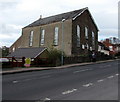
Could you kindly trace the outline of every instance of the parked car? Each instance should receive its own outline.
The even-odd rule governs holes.
[[[0,63],[2,66],[2,68],[5,68],[10,67],[10,62],[8,58],[0,58]]]
[[[9,62],[9,59],[7,58],[0,58],[0,62]]]

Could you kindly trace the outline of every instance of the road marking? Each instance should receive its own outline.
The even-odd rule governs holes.
[[[94,70],[92,69],[86,69],[82,70],[72,72],[74,73],[77,73],[86,71],[90,70]]]
[[[91,69],[87,69],[89,70],[93,70],[92,67]]]
[[[15,80],[16,81],[13,81],[14,84],[19,82]]]
[[[35,101],[38,102],[47,102],[48,100],[48,102],[52,99],[48,98],[44,98],[46,99],[42,99]]]
[[[75,73],[79,73],[81,71],[74,71],[76,72],[72,72]]]
[[[83,85],[83,87],[88,87],[93,85],[93,83],[90,83]]]
[[[104,67],[108,68],[112,65],[106,65],[104,66],[100,66],[100,68],[106,68]]]
[[[42,78],[48,78],[52,76],[42,76],[44,77],[39,77]]]
[[[101,82],[105,80],[103,79],[101,79],[96,82]]]
[[[77,73],[87,71],[87,69],[83,70],[81,70],[73,72],[73,73]]]
[[[63,95],[72,93],[73,92],[77,91],[77,89],[74,89],[70,90],[62,92]]]
[[[112,65],[107,65],[104,67],[110,67]]]
[[[19,82],[24,82],[34,80],[38,79],[42,79],[52,77],[50,76],[44,76],[40,77],[34,78],[21,80]],[[18,81],[13,81],[13,83],[17,83]]]
[[[109,79],[114,77],[115,76],[110,76],[106,78],[110,78]]]
[[[45,98],[44,101],[48,100],[52,100],[49,98]]]
[[[120,74],[115,74],[117,76]]]

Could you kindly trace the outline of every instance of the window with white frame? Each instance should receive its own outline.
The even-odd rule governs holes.
[[[59,28],[57,27],[55,27],[54,39],[54,43],[53,41],[54,45],[58,45],[58,38],[59,34],[58,36],[59,32]]]
[[[89,48],[89,46],[87,42],[86,46],[88,50]]]
[[[90,51],[92,51],[92,47],[90,47]]]
[[[92,42],[93,50],[95,47],[95,34],[96,33],[92,32]]]
[[[12,49],[13,53],[15,51],[15,47],[13,47]]]
[[[89,28],[85,27],[85,38],[88,39],[88,29]]]
[[[101,52],[102,48],[99,44],[98,49],[99,52],[100,50]]]
[[[81,26],[77,25],[77,47],[80,47],[80,27]]]
[[[82,45],[82,49],[85,49],[85,45]]]
[[[113,51],[113,46],[109,46],[109,50],[112,51]]]
[[[43,28],[41,31],[41,45],[44,45],[45,35],[45,30]]]
[[[33,33],[35,32],[31,31],[30,33],[29,42],[29,46],[32,46],[33,44]]]
[[[86,41],[85,48],[85,49],[89,49],[89,46],[87,42]]]

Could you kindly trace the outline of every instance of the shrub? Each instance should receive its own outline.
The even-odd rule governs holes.
[[[120,52],[119,52],[114,55],[116,56],[120,56]]]
[[[50,48],[52,49],[49,49],[49,53],[48,57],[49,61],[52,66],[57,66],[61,64],[61,60],[62,52],[61,50],[58,50],[54,48]],[[63,56],[65,56],[64,52],[63,51]]]

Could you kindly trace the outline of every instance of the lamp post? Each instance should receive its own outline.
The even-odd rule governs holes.
[[[61,65],[65,64],[64,63],[64,54],[63,56],[64,48],[64,23],[65,19],[62,19],[62,48],[61,61]]]

